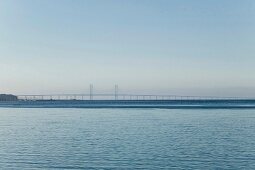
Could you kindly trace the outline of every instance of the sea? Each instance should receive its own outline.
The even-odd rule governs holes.
[[[98,169],[102,170],[123,169],[146,169],[150,170],[165,169],[181,169],[185,170],[194,169],[208,170],[213,169],[255,169],[255,108],[192,108],[143,108],[77,108],[64,108],[58,107],[54,108],[34,107],[13,107],[10,105],[5,107],[0,107],[0,169],[15,169],[22,170],[42,169],[46,170],[51,169]]]

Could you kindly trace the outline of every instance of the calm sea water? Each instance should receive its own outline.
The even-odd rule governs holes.
[[[224,110],[204,109],[167,110],[161,109],[50,109],[30,109],[0,108],[0,169],[255,169],[255,110],[228,109]]]

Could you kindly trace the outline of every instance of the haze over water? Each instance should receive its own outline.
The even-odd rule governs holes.
[[[110,0],[0,0],[0,11],[0,93],[25,94],[54,94],[69,93],[73,94],[89,92],[89,84],[93,82],[96,93],[108,93],[114,91],[114,84],[118,84],[120,88],[120,93],[194,95],[255,97],[254,63],[255,45],[255,0],[215,0],[211,1],[199,0],[184,1],[180,0],[128,0],[124,1]]]
[[[102,0],[0,0],[0,169],[6,170],[21,169],[110,169],[186,169],[230,169],[255,169],[255,66],[255,0]],[[114,100],[100,101],[95,98],[100,94],[108,97],[112,93]],[[167,95],[175,96],[170,100],[161,100]],[[146,96],[154,96],[155,99],[145,101]],[[90,98],[84,101],[81,93]],[[175,100],[176,96],[180,96],[181,100]],[[224,100],[216,97],[229,97]],[[128,95],[131,101],[125,100]]]

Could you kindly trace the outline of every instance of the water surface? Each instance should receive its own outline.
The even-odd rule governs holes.
[[[183,110],[167,109],[67,109],[55,108],[57,109],[37,108],[32,109],[0,108],[0,165],[1,169],[255,169],[255,110],[235,109],[187,109]]]

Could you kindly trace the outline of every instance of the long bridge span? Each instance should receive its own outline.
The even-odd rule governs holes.
[[[135,94],[48,94],[44,95],[40,94],[34,94],[32,95],[17,95],[18,99],[26,101],[26,100],[30,101],[47,100],[251,100],[254,98],[236,97],[227,97],[207,96],[194,96],[174,95],[165,95]]]

